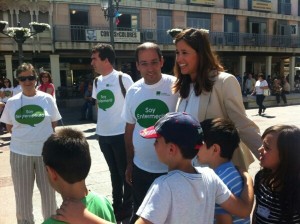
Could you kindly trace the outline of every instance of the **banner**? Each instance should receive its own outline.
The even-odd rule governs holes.
[[[114,31],[114,42],[127,43],[141,43],[140,32],[132,31]],[[106,42],[110,42],[110,31],[108,30],[102,30],[86,29],[86,41],[95,41]]]
[[[252,3],[252,10],[263,11],[272,11],[272,5],[271,0],[253,0]]]

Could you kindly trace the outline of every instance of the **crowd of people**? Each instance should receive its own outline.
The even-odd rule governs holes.
[[[6,128],[11,133],[10,160],[17,207],[16,211],[18,223],[34,223],[32,209],[32,190],[35,177],[42,197],[42,212],[46,223],[114,223],[130,218],[130,223],[215,223],[219,224],[238,223],[250,223],[250,213],[254,207],[252,220],[253,224],[276,223],[300,223],[300,128],[290,125],[275,125],[266,129],[262,136],[257,125],[246,116],[240,85],[236,77],[226,72],[209,42],[208,30],[189,28],[174,34],[175,54],[174,76],[162,73],[164,58],[158,44],[147,42],[137,46],[135,53],[136,67],[142,78],[134,83],[129,75],[115,70],[114,65],[116,56],[111,44],[97,44],[92,49],[91,64],[95,72],[100,75],[91,84],[85,99],[97,107],[97,120],[96,131],[100,148],[109,168],[112,187],[112,204],[103,196],[89,190],[85,183],[91,164],[89,146],[82,132],[69,128],[63,128],[55,132],[56,122],[61,119],[53,94],[53,86],[50,73],[44,72],[40,74],[41,86],[36,89],[37,75],[32,65],[27,63],[20,65],[17,70],[17,79],[23,91],[7,100],[0,121],[6,124]],[[249,74],[245,83],[246,94],[255,94],[260,115],[267,109],[263,104],[265,91],[270,87],[261,73],[257,81]],[[256,174],[254,184],[247,171],[255,156],[260,161],[262,169]],[[54,190],[61,194],[63,202],[57,210],[54,194]],[[279,96],[286,102],[281,92],[289,91],[282,88]],[[82,110],[82,118],[86,116],[86,110]]]

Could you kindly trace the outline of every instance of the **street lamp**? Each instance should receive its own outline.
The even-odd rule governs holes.
[[[104,16],[106,20],[109,20],[110,38],[110,42],[113,48],[114,48],[114,28],[113,19],[116,15],[117,12],[119,8],[119,4],[120,0],[105,0],[101,0],[101,8],[104,13]],[[113,2],[114,1],[115,5],[114,7]]]
[[[21,27],[19,21],[17,27],[9,27],[8,26],[6,30],[4,30],[8,22],[4,21],[0,21],[0,33],[1,33],[10,38],[14,40],[18,45],[18,56],[19,64],[20,66],[23,62],[23,43],[29,38],[30,38],[35,35],[43,32],[47,29],[50,29],[50,25],[45,23],[42,23],[32,22],[28,24],[32,27],[32,29]]]

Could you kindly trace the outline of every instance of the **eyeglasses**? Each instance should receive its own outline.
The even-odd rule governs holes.
[[[36,76],[20,76],[18,77],[18,81],[19,81],[23,82],[27,80],[30,81],[36,80]]]
[[[42,76],[42,78],[50,78],[47,76]]]

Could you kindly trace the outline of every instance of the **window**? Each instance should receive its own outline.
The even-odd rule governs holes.
[[[29,24],[31,22],[31,18],[30,13],[29,11],[25,12],[21,11],[19,13],[19,21],[16,22],[20,22],[21,27],[25,27],[29,28],[30,27]]]
[[[79,5],[70,5],[70,14],[71,40],[74,41],[85,41],[86,39],[86,28],[88,28],[88,23],[89,25],[88,19],[88,15],[89,9],[87,6]]]
[[[138,26],[138,22],[137,15],[123,14],[117,18],[116,21],[117,28],[120,30],[127,30],[125,29],[133,30],[137,30]]]
[[[239,0],[225,0],[224,5],[225,8],[238,9],[239,9]]]
[[[297,35],[298,33],[298,26],[295,24],[291,25],[290,24],[291,34],[292,35]]]
[[[118,30],[138,30],[139,26],[139,15],[140,11],[139,9],[131,8],[121,8],[117,11],[122,15],[117,18],[115,23]]]
[[[187,17],[187,27],[202,28],[210,30],[211,26],[211,15],[207,13],[200,13],[188,12]]]
[[[291,15],[291,4],[290,0],[278,0],[278,13],[285,15]]]
[[[167,34],[167,30],[168,30],[174,27],[172,27],[172,12],[167,10],[159,10],[157,16],[157,38],[159,43],[172,43],[172,38]]]

